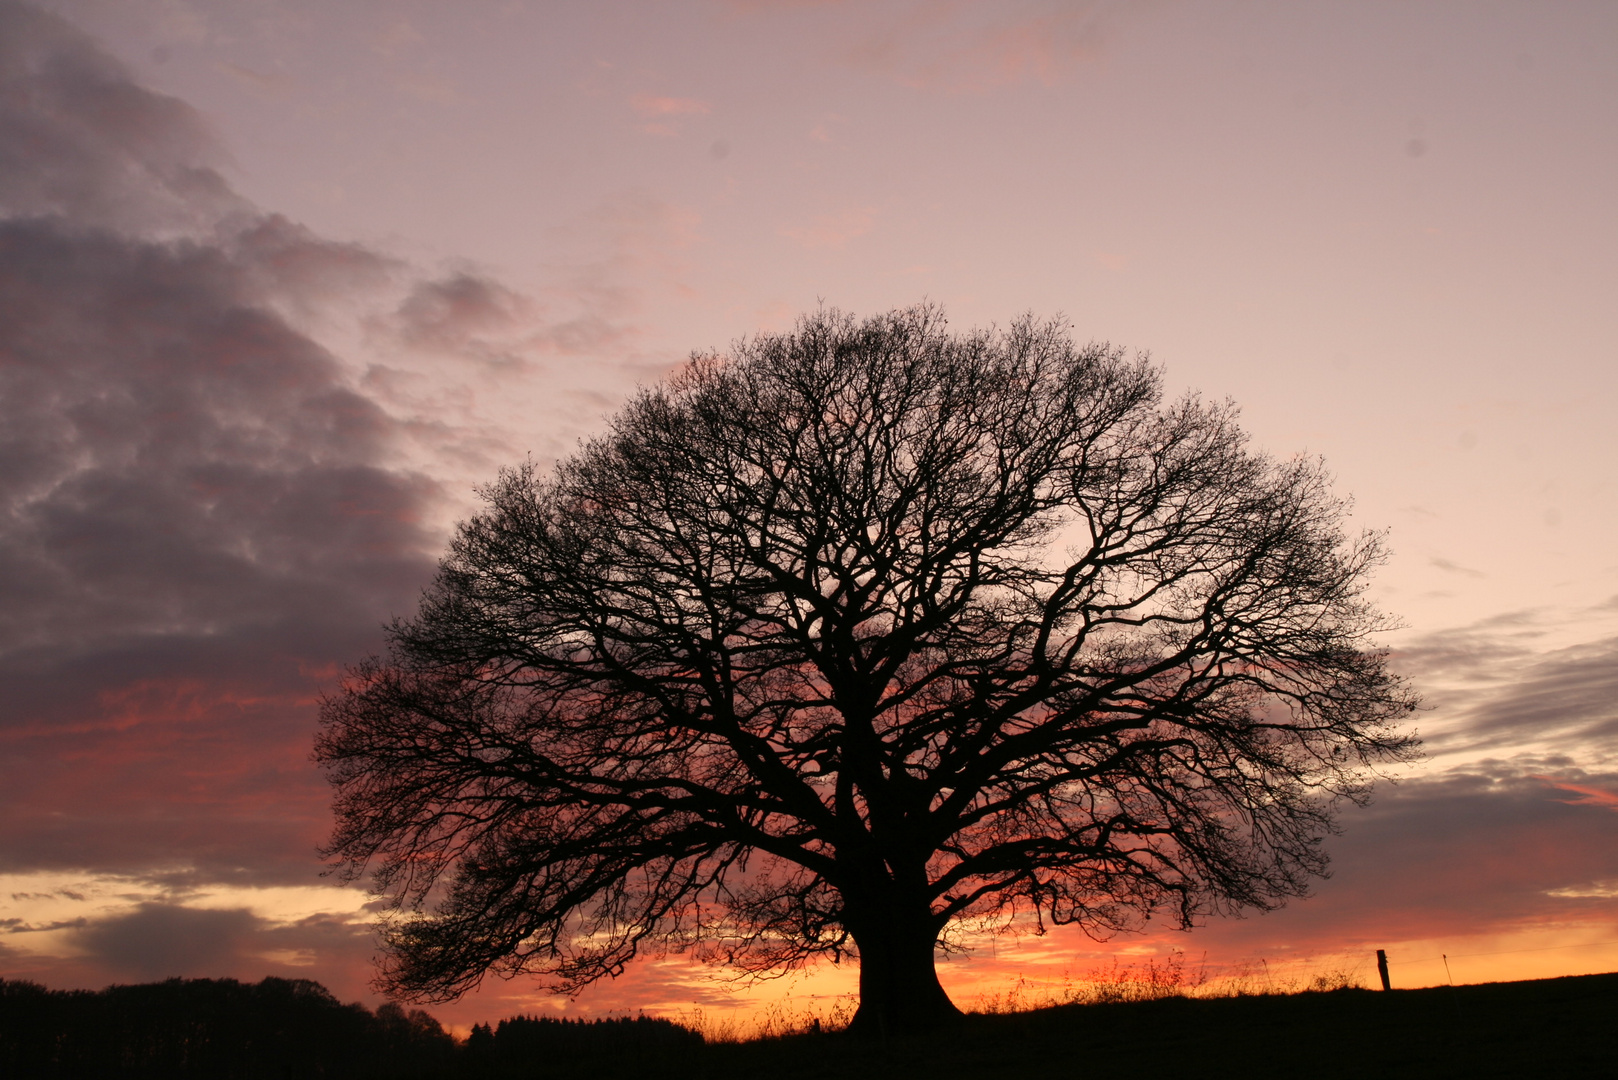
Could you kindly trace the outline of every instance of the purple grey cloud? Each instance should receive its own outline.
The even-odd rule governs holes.
[[[215,910],[191,908],[175,905],[145,904],[127,914],[99,921],[76,933],[77,943],[93,960],[117,975],[147,982],[173,976],[205,977],[235,967],[244,946],[261,921],[244,909]]]
[[[229,190],[215,168],[223,158],[190,107],[137,86],[119,64],[66,23],[20,3],[1,3],[0,24],[0,701],[0,869],[65,868],[141,873],[185,867],[225,880],[311,880],[319,868],[313,850],[325,829],[323,786],[306,763],[315,696],[344,663],[377,646],[380,621],[409,607],[432,566],[437,489],[432,479],[399,466],[404,427],[353,380],[340,362],[292,320],[300,307],[386,278],[391,261],[359,247],[326,241],[280,218],[259,213]]]
[[[223,214],[250,210],[217,172],[226,159],[194,109],[179,100],[147,90],[132,81],[126,69],[70,24],[25,3],[0,3],[0,210],[12,216],[61,215],[81,224],[129,228],[184,228],[210,224]]]

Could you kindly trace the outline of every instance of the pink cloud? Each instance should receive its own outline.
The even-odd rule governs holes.
[[[1599,806],[1618,810],[1618,793],[1600,788],[1557,780],[1549,776],[1534,776],[1533,779],[1540,780],[1558,789],[1578,794],[1581,798],[1564,801],[1571,805],[1580,805]]]
[[[782,228],[779,233],[809,249],[841,249],[848,241],[870,232],[874,224],[875,208],[865,207],[829,214],[819,215],[805,225]]]
[[[1022,3],[998,5],[910,5],[886,25],[876,26],[849,50],[849,60],[856,66],[881,72],[900,84],[921,89],[976,90],[1028,81],[1053,85],[1076,63],[1097,59],[1102,54],[1107,20],[1118,17],[1101,3],[1059,4],[1043,0],[1026,0]]]
[[[637,114],[648,119],[691,114],[705,114],[712,111],[708,103],[695,99],[645,94],[634,95],[630,100],[630,104]]]
[[[709,113],[711,109],[708,103],[697,99],[647,94],[634,95],[630,100],[630,106],[645,122],[638,126],[641,132],[654,135],[671,136],[679,133],[678,118]]]

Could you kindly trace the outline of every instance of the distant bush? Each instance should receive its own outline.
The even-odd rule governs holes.
[[[500,1021],[498,1026],[475,1025],[464,1048],[464,1069],[472,1076],[524,1077],[545,1075],[548,1066],[564,1060],[596,1060],[663,1057],[681,1050],[703,1046],[703,1036],[667,1020],[646,1017],[582,1020],[517,1016]]]

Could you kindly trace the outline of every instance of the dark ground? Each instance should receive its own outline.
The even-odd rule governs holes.
[[[1350,989],[1321,993],[1198,1000],[1176,998],[1137,1003],[1065,1006],[1012,1015],[965,1017],[957,1028],[940,1036],[863,1043],[833,1035],[792,1037],[770,1042],[704,1047],[677,1060],[641,1063],[612,1071],[575,1067],[550,1073],[559,1077],[769,1078],[963,1078],[1080,1077],[1245,1078],[1618,1077],[1618,973],[1534,981],[1384,992]]]
[[[964,1016],[946,1031],[927,1036],[864,1039],[840,1034],[801,1035],[736,1044],[712,1044],[666,1020],[627,1018],[590,1022],[514,1018],[458,1044],[426,1013],[342,1004],[316,983],[271,979],[252,986],[229,980],[179,980],[99,991],[49,991],[34,984],[0,982],[0,1080],[548,1080],[901,1080],[1090,1078],[1164,1080],[1297,1078],[1618,1077],[1618,973],[1547,980],[1384,992],[1355,989],[1285,995],[1060,1006],[1017,1014]]]

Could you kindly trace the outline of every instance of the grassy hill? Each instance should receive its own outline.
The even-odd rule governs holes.
[[[863,1044],[834,1035],[798,1036],[764,1042],[709,1046],[657,1069],[657,1075],[670,1078],[804,1080],[815,1078],[984,1078],[1037,1077],[1270,1078],[1592,1077],[1618,1075],[1618,973],[1521,982],[1383,992],[1351,988],[1322,993],[1061,1006],[1013,1015],[971,1016],[943,1036]],[[554,1076],[607,1078],[632,1075],[578,1064]]]
[[[354,1078],[445,1080],[778,1080],[948,1078],[1220,1078],[1579,1077],[1618,1076],[1618,973],[1523,982],[1382,992],[1353,988],[1319,992],[1064,1005],[1017,1013],[966,1016],[950,1030],[927,1037],[858,1039],[840,1033],[802,1034],[744,1042],[703,1044],[700,1036],[663,1020],[625,1019],[587,1023],[516,1018],[458,1045],[426,1013],[340,1004],[317,984],[268,979],[254,987],[227,980],[181,980],[94,992],[55,992],[30,984],[0,982],[0,1075],[8,1080],[161,1078]]]

